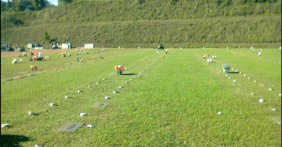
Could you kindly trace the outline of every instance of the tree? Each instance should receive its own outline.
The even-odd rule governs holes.
[[[51,43],[51,41],[50,37],[46,31],[44,33],[43,40],[47,42],[47,43]]]

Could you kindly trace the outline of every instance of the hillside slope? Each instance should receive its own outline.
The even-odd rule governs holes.
[[[109,1],[92,1],[76,0],[71,4],[63,5],[53,8],[47,8],[40,11],[8,12],[1,13],[1,42],[20,45],[24,45],[28,42],[43,44],[49,46],[43,40],[43,35],[46,30],[52,38],[57,38],[61,42],[69,41],[75,46],[83,46],[83,42],[94,42],[99,46],[112,47],[116,47],[120,45],[126,47],[134,47],[138,46],[145,47],[154,47],[161,42],[168,46],[174,46],[199,47],[206,45],[213,47],[226,47],[226,45],[237,47],[249,46],[255,44],[264,47],[277,47],[281,42],[281,0],[268,1],[270,2],[242,0],[237,1],[229,0],[201,0],[197,1],[171,0],[155,0],[151,1],[145,0]]]
[[[17,42],[20,45],[24,45],[29,42],[44,44],[43,38],[44,31],[47,31],[51,37],[57,38],[61,42],[70,42],[75,46],[83,46],[83,43],[88,42],[93,42],[102,47],[116,47],[120,45],[124,47],[155,47],[161,42],[170,47],[177,46],[196,47],[200,47],[203,45],[213,45],[209,47],[225,47],[229,44],[230,47],[243,47],[248,47],[252,45],[260,46],[264,44],[262,47],[266,47],[274,43],[275,48],[281,43],[281,35],[280,31],[281,27],[281,16],[273,16],[269,17],[263,16],[250,16],[248,17],[227,17],[204,19],[178,20],[168,20],[164,21],[160,20],[142,21],[130,21],[120,22],[116,21],[112,22],[104,22],[94,23],[96,22],[80,23],[76,22],[72,23],[50,23],[41,25],[37,25],[29,27],[7,28],[1,31],[1,38],[2,42],[11,43]]]

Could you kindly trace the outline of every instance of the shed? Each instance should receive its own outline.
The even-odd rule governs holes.
[[[28,44],[27,42],[27,48],[29,49],[33,48],[33,44],[29,42]]]
[[[72,47],[70,42],[66,42],[62,43],[62,49],[71,49]]]
[[[85,43],[84,46],[84,48],[95,48],[95,44],[93,43]]]

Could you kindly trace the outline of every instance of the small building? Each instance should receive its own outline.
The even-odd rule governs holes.
[[[64,42],[63,44],[62,42],[61,48],[64,49],[71,49],[72,47],[70,42]]]
[[[84,46],[84,48],[89,48],[87,49],[91,48],[95,48],[95,44],[93,43],[85,43]]]
[[[29,49],[33,48],[33,44],[31,43],[27,43],[27,48]]]

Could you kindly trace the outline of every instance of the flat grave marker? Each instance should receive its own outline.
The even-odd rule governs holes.
[[[278,123],[280,126],[281,122],[281,118],[277,117],[272,117],[272,119]]]
[[[104,108],[110,103],[97,103],[92,107]]]
[[[68,123],[58,130],[59,131],[74,132],[80,128],[80,127],[84,125],[84,123],[79,123],[81,122],[77,123]]]

